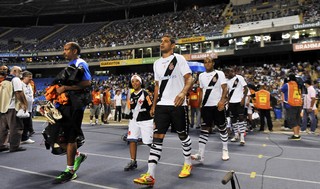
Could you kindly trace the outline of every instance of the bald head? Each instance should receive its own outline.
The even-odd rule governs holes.
[[[13,66],[10,70],[10,74],[14,75],[18,77],[19,77],[22,71],[22,69],[18,66]]]

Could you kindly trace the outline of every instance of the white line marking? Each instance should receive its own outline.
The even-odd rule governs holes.
[[[315,184],[319,184],[320,186],[320,182],[314,181],[297,179],[282,177],[272,176],[268,175],[264,175],[264,178],[275,179],[280,180],[293,181],[297,182]],[[54,176],[35,172],[4,166],[0,165],[0,167],[8,169],[37,175],[44,176],[52,178],[56,178]],[[117,156],[91,153],[86,152],[88,155],[93,156],[109,158],[116,159],[126,160],[130,160],[130,158],[126,157]],[[115,189],[115,188],[110,187],[96,184],[92,183],[84,182],[78,180],[74,180],[71,182],[74,182],[85,185],[96,187],[98,188]],[[226,173],[230,171],[231,170],[216,169],[201,167],[197,167],[197,169]],[[180,167],[183,165],[181,164],[177,164],[159,161],[158,164],[173,166]],[[236,172],[237,176],[238,175],[250,176],[251,173],[240,172]],[[148,160],[140,159],[136,159],[140,162],[148,162]],[[32,148],[41,149],[45,150],[44,148],[29,146]],[[256,177],[262,177],[262,175],[260,174],[256,174]],[[266,157],[268,156],[263,156]]]
[[[274,176],[264,175],[264,178],[276,179],[281,180],[294,181],[298,182],[316,184],[320,184],[320,182],[314,181],[305,180],[295,179],[283,177],[278,177]],[[126,158],[118,156],[114,156],[106,155],[91,153],[87,153],[87,154],[95,156],[104,157],[108,158],[119,159],[130,160],[130,158]],[[230,171],[230,170],[215,169],[202,167],[196,167],[196,169],[219,172],[226,173]],[[161,161],[157,163],[159,164],[173,166],[180,167],[183,165],[178,164],[163,162],[162,163]],[[236,174],[241,175],[250,176],[251,174],[252,173],[236,172]],[[148,162],[148,160],[136,159],[140,162]],[[260,177],[263,175],[259,174],[256,174],[256,177]]]
[[[30,171],[22,169],[15,168],[2,165],[0,165],[0,168],[7,169],[11,170],[25,173],[30,174],[46,177],[53,178],[55,178],[55,176],[50,175],[36,172],[32,171]],[[77,180],[72,180],[69,182],[74,182],[80,184],[94,187],[98,188],[107,189],[118,189],[116,188],[110,187],[97,184],[86,182],[81,181]]]
[[[293,158],[288,158],[278,157],[276,157],[272,159],[276,159],[287,160],[296,161],[309,162],[316,163],[320,163],[320,161],[318,160],[299,159]],[[257,157],[258,154],[247,154],[237,153],[233,153],[229,151],[229,154],[233,155],[244,156],[253,157]],[[181,148],[169,147],[163,147],[165,146],[161,147],[164,149],[181,150]],[[221,150],[215,150],[217,151],[209,150],[205,150],[205,152],[210,152],[214,153],[219,152],[221,153]],[[263,155],[263,158],[269,158],[274,156],[269,156]]]
[[[273,159],[285,160],[296,161],[307,162],[316,163],[320,163],[320,160],[301,159],[293,158],[277,157]],[[250,157],[257,157],[258,154],[250,154],[236,153],[232,153],[230,150],[229,153],[231,155],[243,156]],[[176,150],[181,150],[181,148],[173,147],[164,146],[161,148],[165,149]],[[207,150],[204,152],[217,153],[221,153],[221,152],[220,148],[219,150]],[[103,143],[116,144],[120,144],[117,142],[105,142]],[[270,156],[264,155],[263,158],[269,158],[274,156]],[[139,146],[144,147],[149,148],[149,147],[145,145],[141,145]],[[88,141],[100,141],[98,140],[93,140],[89,139],[91,140],[85,140]],[[260,146],[262,145],[258,145],[256,146]],[[311,148],[309,149],[313,149],[315,148]],[[267,145],[270,146],[272,145]],[[211,142],[213,142],[212,140]],[[220,141],[219,142],[220,144]]]
[[[279,145],[283,148],[289,148],[303,150],[320,150],[320,148],[315,147],[313,148],[303,147],[291,146],[283,145]],[[247,139],[246,142],[245,146],[260,146],[263,144],[256,144],[250,143],[250,138],[247,142]],[[166,137],[165,140],[173,140],[180,141],[178,137],[177,138],[173,137]],[[215,141],[208,139],[210,140],[206,143],[221,143],[221,141],[219,140],[213,140]],[[270,142],[270,144],[267,144],[269,148],[270,147],[278,148],[278,147]],[[318,144],[319,144],[320,141],[309,141],[307,142],[312,142]],[[238,143],[234,143],[230,142],[229,145],[239,145]],[[191,137],[193,142],[195,141],[194,138],[195,137]],[[268,140],[261,140],[265,142],[266,141],[270,141]],[[300,142],[298,141],[291,141],[294,142]],[[198,141],[198,138],[195,140]],[[289,139],[285,139],[283,140],[287,140]],[[271,139],[274,140],[276,139]]]

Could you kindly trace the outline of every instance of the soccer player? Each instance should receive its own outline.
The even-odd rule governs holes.
[[[184,178],[190,176],[192,168],[191,157],[191,139],[187,132],[187,112],[186,96],[192,84],[193,80],[191,75],[191,71],[184,57],[181,55],[174,53],[175,43],[174,39],[168,35],[162,36],[160,47],[162,57],[156,61],[153,66],[155,79],[154,100],[150,113],[154,115],[155,129],[148,162],[148,171],[139,178],[134,179],[134,183],[152,186],[155,182],[155,168],[161,156],[163,141],[166,133],[170,125],[175,129],[181,141],[182,148],[185,161],[182,169],[179,175],[179,178]]]
[[[209,132],[214,125],[218,126],[220,133],[220,138],[223,144],[222,151],[222,160],[226,161],[229,159],[228,146],[228,135],[226,126],[225,105],[227,98],[228,90],[225,76],[223,72],[218,70],[214,70],[214,60],[210,57],[206,57],[204,60],[204,64],[206,71],[199,75],[200,89],[201,87],[200,96],[202,101],[201,114],[203,120],[203,124],[201,126],[201,130],[199,138],[199,149],[197,154],[191,156],[192,159],[202,162],[204,161],[204,157],[205,147],[208,140]]]
[[[239,132],[240,134],[240,145],[245,145],[245,141],[244,137],[246,128],[245,123],[245,118],[244,113],[245,109],[244,107],[246,98],[248,93],[248,89],[247,84],[243,77],[240,75],[235,74],[234,68],[229,68],[224,71],[225,75],[227,79],[227,83],[229,91],[228,97],[229,99],[229,111],[233,129],[235,134],[235,136],[231,141],[231,142],[235,142],[239,140]]]

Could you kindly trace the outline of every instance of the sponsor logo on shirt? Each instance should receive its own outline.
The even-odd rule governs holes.
[[[169,70],[173,70],[175,66],[172,64],[174,63],[170,63],[169,68]]]
[[[212,81],[215,82],[217,81],[217,78],[215,77],[213,77]]]
[[[160,77],[160,80],[165,80],[177,78],[177,76],[176,75],[173,75],[169,76],[164,76]]]

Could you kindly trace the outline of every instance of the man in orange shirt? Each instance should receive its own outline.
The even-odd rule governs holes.
[[[93,127],[94,124],[93,123],[93,117],[95,117],[95,125],[97,125],[99,121],[100,108],[101,106],[100,92],[98,87],[95,87],[93,91],[92,92],[92,102],[89,104],[90,108],[90,123]]]
[[[269,131],[272,132],[273,130],[273,124],[271,119],[270,110],[272,109],[271,104],[271,100],[272,96],[271,96],[269,91],[265,90],[267,89],[267,86],[264,84],[259,91],[255,92],[254,97],[255,95],[255,109],[256,107],[259,111],[260,121],[260,131],[264,131],[265,122],[265,118],[266,118]]]
[[[300,131],[301,122],[301,118],[300,114],[302,109],[302,101],[301,90],[298,85],[297,80],[294,74],[290,74],[288,78],[288,82],[283,85],[281,89],[282,94],[283,92],[284,100],[284,106],[286,110],[286,117],[288,125],[288,127],[293,129],[293,135],[288,138],[290,140],[294,140],[298,141],[301,140]]]
[[[111,113],[111,96],[110,87],[108,86],[107,85],[106,89],[103,94],[103,101],[104,111],[104,115],[103,122],[106,124],[110,123],[108,121],[109,114]]]

